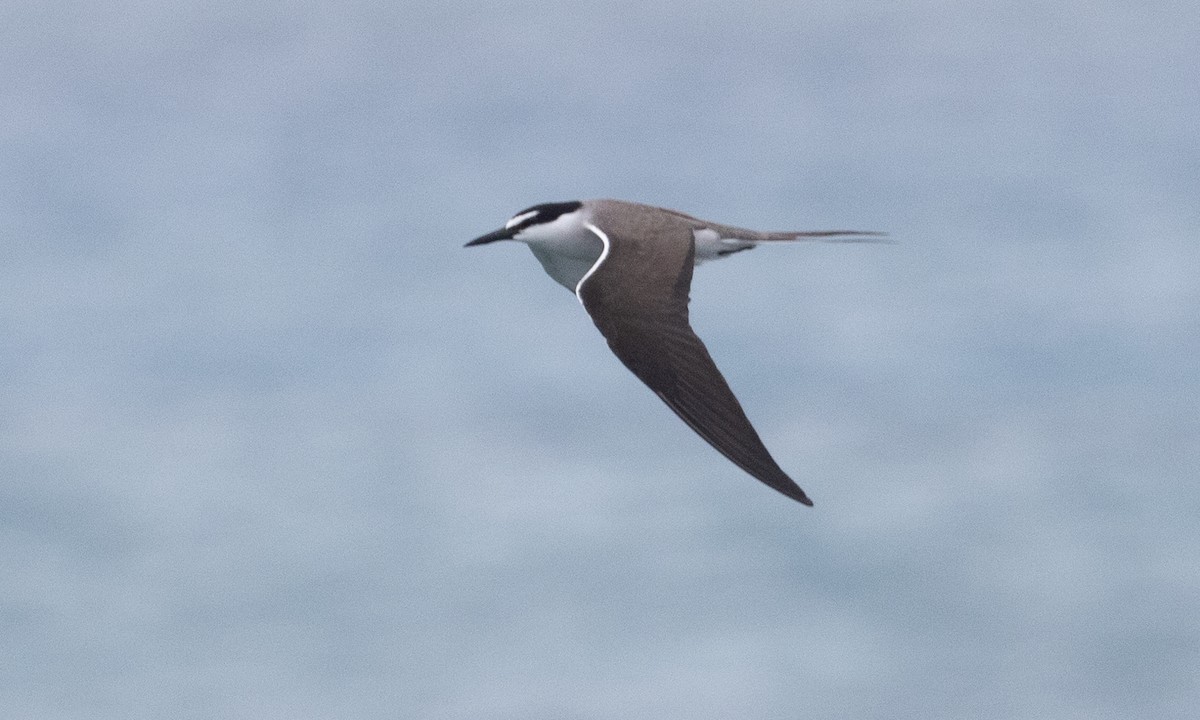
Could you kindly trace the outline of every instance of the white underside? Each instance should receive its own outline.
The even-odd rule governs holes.
[[[592,222],[581,222],[577,214],[572,213],[546,225],[534,226],[529,232],[521,233],[516,239],[525,242],[551,278],[576,294],[583,281],[602,264],[609,250],[608,236]],[[695,246],[695,264],[724,257],[731,252],[752,247],[755,243],[746,240],[723,238],[714,230],[704,228],[694,232]]]
[[[527,244],[548,275],[574,293],[582,280],[598,263],[606,251],[607,241],[587,226],[577,226],[566,232],[556,234],[551,237],[518,237]]]
[[[530,249],[541,264],[547,274],[557,282],[573,292],[575,291],[580,281],[588,274],[603,252],[603,246],[597,241],[598,248],[596,254],[589,258],[580,258],[572,256],[563,255],[551,249],[530,244]]]

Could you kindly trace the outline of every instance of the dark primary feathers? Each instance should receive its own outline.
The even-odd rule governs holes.
[[[695,246],[689,217],[664,213],[649,221],[644,217],[635,223],[624,223],[620,217],[604,216],[604,230],[609,246],[607,256],[577,288],[578,297],[617,357],[699,435],[739,467],[772,488],[808,506],[813,504],[804,492],[774,461],[699,337],[693,332],[688,320],[688,301],[694,263]],[[658,237],[658,242],[645,242],[645,237]]]

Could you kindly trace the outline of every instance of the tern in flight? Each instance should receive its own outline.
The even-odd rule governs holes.
[[[677,211],[625,201],[603,199],[539,204],[516,213],[503,227],[466,243],[470,247],[507,239],[526,243],[551,278],[573,291],[617,357],[699,436],[753,477],[790,498],[810,507],[813,502],[773,459],[705,347],[689,324],[688,307],[693,266],[767,243],[798,240],[875,242],[883,233],[840,230],[785,232],[761,232],[703,220]]]

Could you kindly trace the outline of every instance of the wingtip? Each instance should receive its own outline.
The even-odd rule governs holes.
[[[794,485],[786,488],[774,488],[787,497],[796,501],[805,506],[812,507],[813,502],[802,489]]]
[[[805,491],[789,479],[789,482],[781,485],[772,485],[770,486],[789,498],[809,507],[813,507],[813,502],[808,496]]]

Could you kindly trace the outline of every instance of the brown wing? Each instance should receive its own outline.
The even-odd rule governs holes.
[[[783,494],[808,506],[813,503],[774,461],[700,339],[688,324],[688,304],[695,250],[691,227],[670,223],[658,228],[611,228],[607,233],[595,230],[608,247],[593,271],[579,283],[577,296],[618,358],[704,440],[749,474]],[[650,243],[638,238],[663,236],[671,240]]]

